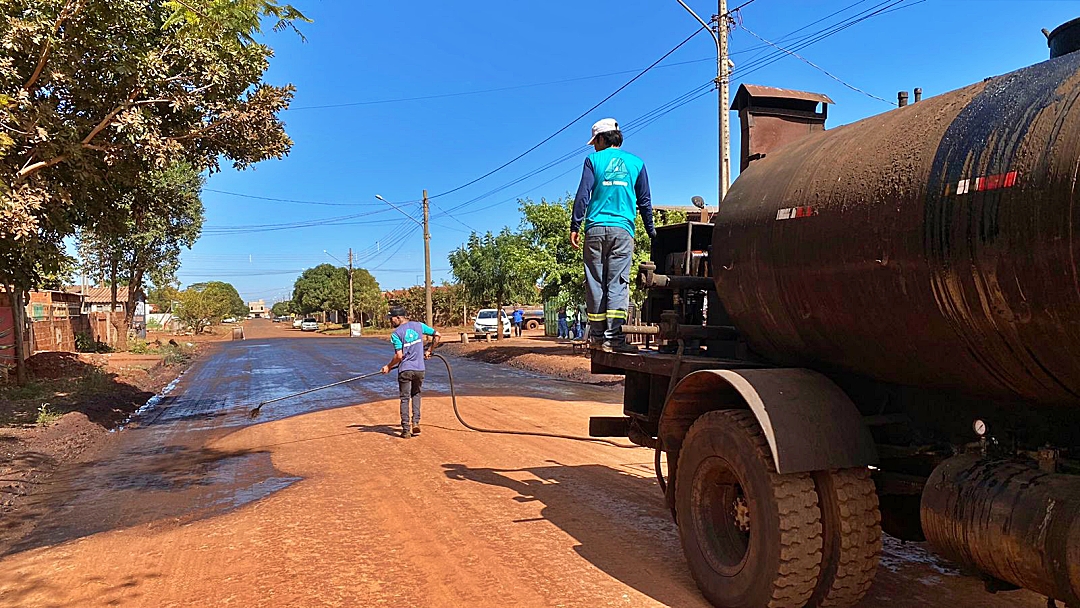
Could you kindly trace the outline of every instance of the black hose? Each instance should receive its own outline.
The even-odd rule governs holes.
[[[639,448],[636,444],[623,444],[600,438],[528,431],[489,429],[471,425],[462,418],[457,403],[452,370],[448,361],[441,355],[433,353],[433,357],[440,359],[444,364],[448,374],[451,399],[454,414],[460,424],[470,430],[482,433],[528,436],[554,438],[604,444],[619,448]]]

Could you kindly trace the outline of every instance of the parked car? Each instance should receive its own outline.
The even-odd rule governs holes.
[[[496,333],[498,311],[495,309],[481,309],[478,313],[474,321],[474,331],[477,333]],[[508,317],[504,315],[502,318],[503,334],[505,338],[511,336],[511,323]]]
[[[313,318],[305,318],[302,322],[300,327],[301,331],[317,331],[319,328],[318,322]]]
[[[227,323],[229,324],[238,322],[237,321],[237,319],[233,317],[228,317],[230,318],[226,318],[222,319],[222,323]]]
[[[298,317],[293,320],[292,327],[295,329],[301,329],[304,319]]]

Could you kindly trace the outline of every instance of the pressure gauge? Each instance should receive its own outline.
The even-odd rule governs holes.
[[[986,422],[980,419],[976,419],[973,424],[973,428],[976,434],[980,437],[984,437],[988,430]]]

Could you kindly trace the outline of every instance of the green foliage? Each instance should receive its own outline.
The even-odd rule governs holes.
[[[544,301],[554,300],[561,305],[572,305],[584,301],[584,264],[582,251],[572,247],[569,236],[573,205],[573,196],[567,195],[563,200],[534,202],[530,199],[519,199],[519,206],[522,214],[521,235],[535,250],[536,257],[542,263],[541,294]],[[651,243],[641,219],[638,215],[635,220],[635,249],[631,269],[632,275],[636,273],[638,266],[649,258]],[[684,212],[668,212],[654,215],[654,224],[658,227],[687,221]],[[639,304],[644,297],[631,276],[631,299]]]
[[[254,39],[264,18],[280,30],[307,19],[292,7],[273,0],[179,0],[175,2],[128,0],[7,0],[0,4],[0,183],[0,285],[15,285],[21,292],[40,286],[64,265],[64,240],[80,228],[121,226],[129,214],[119,202],[123,194],[139,187],[146,174],[186,162],[197,174],[218,171],[223,161],[240,170],[265,159],[285,157],[292,144],[278,115],[291,103],[294,87],[270,85],[263,80],[274,50]]]
[[[534,302],[537,298],[537,282],[544,270],[544,259],[527,239],[504,228],[497,236],[489,232],[482,236],[473,233],[466,244],[451,253],[449,259],[453,275],[461,285],[470,303],[474,305],[497,307],[515,302]]]
[[[84,332],[80,332],[75,335],[76,352],[91,353],[100,353],[111,352],[112,349],[106,344],[96,341],[91,334]]]
[[[6,401],[16,401],[34,399],[38,399],[47,394],[48,387],[42,382],[33,381],[21,386],[15,386],[15,385],[0,387],[0,398]]]
[[[206,328],[230,316],[246,316],[248,309],[233,286],[228,283],[215,281],[206,283],[195,284],[190,286],[180,294],[180,305],[175,315],[196,333],[200,333]]]
[[[83,258],[87,263],[83,271],[91,275],[106,268],[107,276],[98,277],[98,282],[127,286],[131,293],[141,293],[147,276],[157,285],[164,285],[167,291],[157,293],[156,297],[175,295],[175,290],[170,288],[180,264],[180,253],[183,248],[190,248],[199,237],[203,220],[203,207],[200,197],[203,179],[188,163],[177,163],[160,170],[148,171],[138,179],[135,186],[117,196],[114,216],[80,232],[78,244]],[[124,339],[135,314],[135,307],[128,307],[119,332],[121,350],[125,349]],[[171,308],[171,300],[166,308]]]
[[[348,269],[341,267],[336,267],[330,264],[323,264],[304,271],[294,282],[292,305],[296,313],[303,314],[324,311],[342,311],[348,309]],[[354,268],[353,273],[353,289],[354,309],[373,318],[377,318],[385,314],[387,306],[378,283],[366,269]]]
[[[433,320],[436,326],[444,327],[464,324],[463,316],[463,307],[467,305],[465,291],[462,285],[445,283],[433,288],[432,296]],[[413,286],[395,293],[391,303],[403,306],[411,319],[422,320],[426,319],[426,295],[424,286]]]
[[[83,375],[80,379],[78,390],[84,394],[94,394],[104,392],[112,388],[114,384],[113,376],[99,367],[90,367]]]
[[[135,354],[146,354],[150,352],[150,346],[145,340],[137,338],[128,342],[128,352]]]
[[[563,200],[549,201],[542,199],[538,204],[529,199],[519,199],[519,206],[522,216],[521,234],[535,250],[543,268],[541,278],[541,296],[544,301],[555,300],[565,305],[584,301],[584,266],[582,250],[572,247],[570,240],[570,226],[574,198],[568,194]]]
[[[276,302],[271,308],[272,314],[277,317],[282,316],[287,316],[295,314],[294,308],[292,300],[285,300],[287,301]]]
[[[179,301],[180,291],[170,282],[162,284],[155,282],[153,286],[146,290],[146,296],[148,304],[152,304],[157,312],[171,312],[174,304]]]
[[[60,418],[63,415],[49,408],[50,404],[46,403],[42,403],[37,411],[36,422],[37,426],[48,426]]]

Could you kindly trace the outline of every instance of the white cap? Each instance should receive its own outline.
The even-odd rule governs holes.
[[[592,127],[592,137],[587,145],[592,145],[596,140],[597,135],[601,133],[619,130],[618,122],[613,118],[605,118],[596,122]]]

